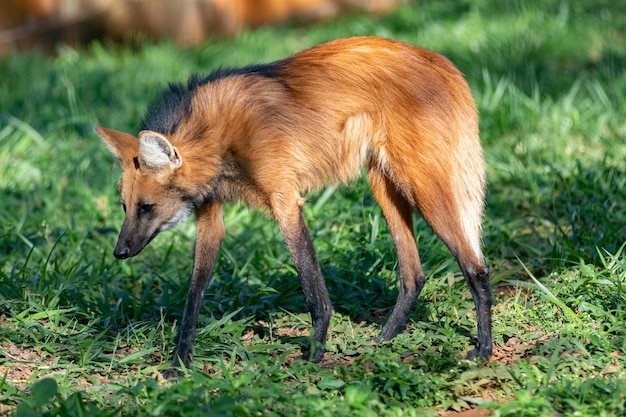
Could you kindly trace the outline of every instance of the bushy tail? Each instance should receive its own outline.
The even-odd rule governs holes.
[[[484,210],[484,202],[486,187],[486,177],[482,149],[476,136],[461,141],[465,146],[458,148],[455,153],[454,172],[452,179],[452,186],[455,196],[460,225],[463,233],[473,253],[479,261],[483,261],[482,248],[482,221]]]
[[[409,140],[389,140],[380,154],[385,157],[380,159],[379,164],[411,205],[419,209],[424,218],[457,257],[462,256],[473,263],[483,263],[481,246],[482,238],[482,222],[486,184],[484,161],[475,118],[467,118],[462,129],[446,129],[446,133],[459,136],[455,137],[442,137],[442,130],[424,129]]]

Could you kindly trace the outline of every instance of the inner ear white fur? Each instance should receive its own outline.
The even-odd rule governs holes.
[[[158,168],[169,167],[173,169],[179,168],[182,164],[182,159],[177,151],[165,137],[155,132],[146,131],[140,133],[138,150],[140,162],[148,168]]]

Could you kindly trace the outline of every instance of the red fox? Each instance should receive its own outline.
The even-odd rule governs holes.
[[[310,346],[304,349],[304,357],[314,361],[322,360],[332,308],[303,213],[303,193],[330,183],[345,183],[358,176],[361,166],[366,167],[369,184],[385,218],[398,254],[399,294],[396,305],[376,341],[391,339],[402,331],[425,281],[413,231],[412,211],[416,208],[457,259],[475,302],[478,330],[478,346],[466,356],[487,358],[492,354],[491,295],[488,270],[480,247],[486,179],[475,104],[465,79],[452,63],[441,55],[401,42],[375,37],[354,37],[324,43],[275,62],[236,69],[220,69],[204,77],[192,76],[186,85],[172,83],[145,116],[138,136],[96,126],[96,132],[120,161],[124,172],[118,185],[126,215],[114,253],[120,260],[137,255],[158,233],[176,226],[194,212],[197,226],[193,272],[170,372],[190,363],[200,308],[225,231],[221,211],[224,201],[242,200],[251,206],[266,209],[278,223],[294,262],[313,324]]]

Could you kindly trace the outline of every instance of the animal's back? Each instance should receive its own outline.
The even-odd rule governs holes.
[[[374,37],[358,37],[336,40],[298,53],[282,61],[281,78],[289,87],[298,106],[307,116],[307,120],[314,120],[324,128],[343,133],[338,139],[345,142],[347,135],[365,136],[374,145],[372,151],[384,147],[384,152],[407,156],[411,149],[419,150],[416,161],[432,158],[432,154],[443,149],[453,150],[459,146],[471,150],[479,148],[477,111],[469,88],[463,76],[449,60],[442,56],[405,43]],[[359,141],[354,138],[348,138],[348,142]],[[335,151],[337,144],[330,140]]]
[[[281,61],[280,78],[311,107],[317,105],[329,107],[343,114],[358,110],[383,113],[400,110],[392,106],[407,107],[415,117],[432,117],[438,112],[448,114],[452,111],[466,113],[468,117],[476,119],[476,112],[470,90],[461,73],[449,60],[441,55],[402,42],[376,37],[355,37],[336,40],[304,50]]]

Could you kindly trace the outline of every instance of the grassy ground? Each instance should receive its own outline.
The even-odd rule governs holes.
[[[20,52],[0,61],[0,414],[66,416],[164,415],[405,416],[439,415],[481,406],[495,416],[613,416],[626,414],[626,266],[624,243],[626,226],[626,9],[612,1],[439,0],[415,2],[385,17],[354,15],[310,27],[289,26],[246,32],[232,39],[213,42],[185,51],[171,44],[146,44],[136,48],[94,44],[81,51],[60,47],[56,58]],[[395,254],[383,220],[363,179],[348,187],[310,194],[306,213],[335,309],[326,358],[320,365],[295,360],[310,325],[292,263],[275,224],[236,203],[226,209],[227,236],[205,301],[192,367],[181,381],[163,382],[158,373],[167,367],[192,265],[193,221],[156,239],[142,255],[122,263],[111,256],[123,215],[114,186],[120,171],[92,131],[95,123],[135,133],[147,103],[170,81],[184,81],[190,73],[276,59],[303,48],[338,36],[376,34],[410,42],[448,55],[468,77],[479,107],[490,184],[483,242],[493,275],[495,356],[489,364],[463,361],[463,353],[476,341],[473,303],[451,256],[420,219],[415,227],[428,281],[408,329],[391,342],[370,346],[396,297]]]

